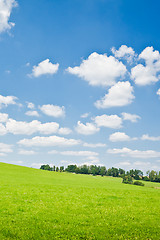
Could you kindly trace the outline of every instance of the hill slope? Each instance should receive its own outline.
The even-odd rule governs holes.
[[[12,165],[0,163],[0,239],[86,239],[160,239],[160,227],[159,223],[160,205],[160,190],[152,187],[157,186],[159,188],[160,184],[152,183],[145,183],[145,187],[134,186],[122,184],[120,178],[102,177],[95,177],[87,175],[79,175],[67,173],[61,173],[51,172]]]

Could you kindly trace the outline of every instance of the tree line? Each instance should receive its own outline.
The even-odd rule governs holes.
[[[74,165],[69,165],[65,168],[64,166],[57,167],[55,166],[51,167],[47,164],[45,165],[41,165],[40,169],[44,170],[60,172],[69,172],[77,174],[90,174],[94,176],[98,175],[105,176],[120,177],[124,179],[126,177],[124,176],[129,176],[134,179],[137,180],[141,180],[155,182],[160,182],[160,171],[158,172],[157,172],[153,170],[150,171],[150,170],[147,171],[145,177],[141,170],[133,169],[126,171],[125,170],[121,168],[117,168],[113,167],[108,169],[107,170],[105,166],[101,166],[91,165],[90,166],[84,165],[80,166]]]

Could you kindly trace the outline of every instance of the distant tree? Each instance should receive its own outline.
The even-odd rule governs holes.
[[[157,171],[151,170],[149,174],[149,177],[150,181],[153,181],[151,182],[155,181],[157,173],[155,172]]]
[[[146,174],[149,178],[150,171],[149,169],[146,173]]]
[[[124,170],[120,168],[119,169],[119,175],[124,175],[125,174],[125,170]]]
[[[143,175],[143,172],[140,170],[136,170],[135,168],[134,173],[134,179],[138,180],[142,179]]]
[[[53,167],[53,171],[55,171],[56,167],[54,165]]]
[[[100,175],[103,176],[106,174],[106,167],[105,166],[101,166]]]
[[[77,166],[75,165],[68,165],[66,169],[65,170],[65,171],[70,172],[76,172],[76,170]]]
[[[56,166],[56,172],[60,171],[59,170],[58,166],[57,168]]]
[[[112,176],[114,177],[118,177],[119,175],[119,170],[116,168],[112,167],[111,172],[112,170]]]
[[[108,176],[112,176],[112,169],[110,167],[107,171],[106,175]]]
[[[145,181],[150,181],[149,177],[148,176],[145,176],[141,179]]]
[[[64,166],[60,166],[60,172],[64,171]]]
[[[45,165],[41,165],[40,169],[45,170],[52,171],[52,168],[47,164]]]
[[[83,174],[88,174],[89,172],[89,167],[88,169],[87,165],[83,165],[81,166],[80,167],[80,172]]]
[[[80,168],[78,166],[75,170],[76,175],[77,174],[80,174],[81,172]]]

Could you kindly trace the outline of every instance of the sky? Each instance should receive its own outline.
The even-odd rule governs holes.
[[[160,129],[159,125],[160,115],[160,47],[159,43],[160,35],[159,27],[160,23],[159,11],[160,7],[159,1],[141,0],[58,0],[0,0],[0,119],[0,162],[15,164],[29,167],[38,168],[43,164],[47,164],[59,166],[66,166],[70,164],[104,165],[108,168],[113,167],[122,168],[126,170],[131,169],[152,170],[160,171]]]

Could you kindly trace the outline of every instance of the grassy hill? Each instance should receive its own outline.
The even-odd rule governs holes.
[[[128,239],[152,239],[156,240],[160,239],[160,183],[155,183],[145,182],[145,187],[121,184],[122,179],[118,178],[83,175],[79,175],[67,173],[62,173],[52,172],[0,163],[0,239],[33,239],[37,240],[44,239]]]

